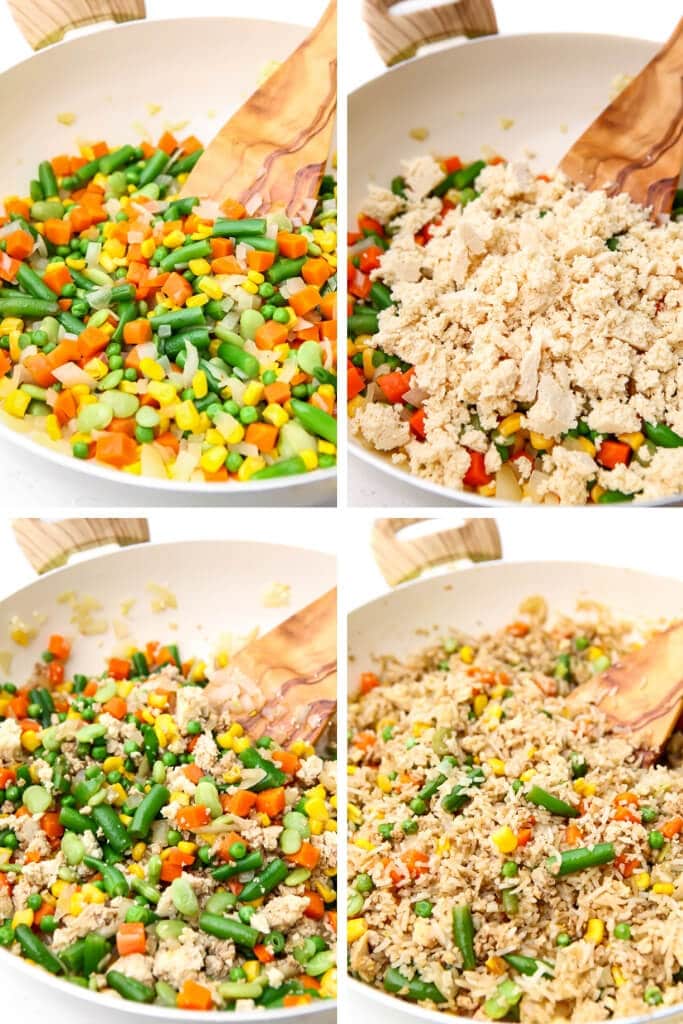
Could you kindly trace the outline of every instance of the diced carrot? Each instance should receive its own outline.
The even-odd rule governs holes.
[[[319,991],[321,987],[320,981],[316,978],[304,974],[299,977],[299,982],[301,986],[312,991]]]
[[[5,252],[0,251],[0,279],[12,283],[16,278],[21,264],[19,260],[13,259]]]
[[[289,400],[291,396],[291,389],[288,383],[276,381],[273,383],[265,386],[264,391],[264,397],[269,404],[283,404]]]
[[[233,199],[227,199],[221,204],[220,208],[224,215],[229,219],[243,219],[246,215],[246,209],[242,203]]]
[[[178,142],[174,135],[170,131],[165,131],[159,140],[157,148],[163,150],[169,157],[174,151],[178,149]]]
[[[576,824],[572,823],[565,829],[565,843],[571,847],[577,846],[582,837],[582,831]]]
[[[60,634],[54,634],[49,637],[48,648],[49,653],[61,660],[67,660],[70,655],[71,649],[71,643]]]
[[[62,366],[70,362],[77,362],[80,357],[80,350],[77,342],[70,339],[65,339],[58,344],[47,356],[48,363],[53,370]]]
[[[0,350],[0,378],[5,377],[12,368],[12,360],[8,353],[4,350]]]
[[[410,416],[409,424],[411,432],[420,440],[424,440],[426,436],[425,419],[425,408],[419,408]]]
[[[228,256],[234,254],[234,243],[232,239],[219,237],[210,239],[211,251],[211,256],[213,260],[224,256]]]
[[[176,1002],[177,1007],[186,1010],[192,1010],[205,1011],[210,1010],[213,1006],[213,998],[209,989],[188,978],[183,982],[183,986],[178,994]]]
[[[17,229],[6,237],[6,251],[9,256],[20,261],[24,260],[31,252],[33,248],[33,239],[30,233],[21,229]]]
[[[87,360],[100,353],[108,344],[110,339],[108,335],[99,328],[93,327],[87,327],[79,336],[78,340],[79,354],[82,359]]]
[[[65,177],[72,174],[72,161],[70,157],[66,155],[59,155],[51,159],[51,164],[54,172],[57,177]]]
[[[72,276],[67,266],[63,263],[54,263],[48,265],[43,275],[43,279],[50,289],[60,296],[63,287],[72,282]]]
[[[484,454],[477,451],[467,449],[470,457],[470,463],[468,469],[463,478],[463,482],[466,486],[474,488],[486,485],[492,481],[492,476],[486,471],[485,467]]]
[[[26,693],[20,693],[11,699],[8,705],[8,709],[10,716],[18,719],[22,719],[27,715],[29,703],[28,697]]]
[[[37,863],[41,861],[42,857],[41,853],[37,850],[28,851],[25,855],[24,862],[27,863]],[[19,816],[19,814],[16,815]]]
[[[193,831],[206,825],[210,822],[211,816],[208,808],[203,805],[195,805],[182,808],[177,813],[176,820],[180,828]]]
[[[401,859],[406,866],[411,877],[415,878],[427,872],[428,868],[428,855],[420,850],[410,849],[401,854]]]
[[[280,254],[289,259],[297,259],[305,256],[308,249],[308,239],[303,235],[292,232],[280,231],[277,235],[277,243]]]
[[[337,932],[337,910],[329,910],[326,915],[329,925],[333,932]]]
[[[170,860],[167,859],[163,861],[160,875],[160,879],[165,882],[171,882],[182,875],[182,866],[173,864]]]
[[[28,203],[18,197],[12,197],[4,200],[5,213],[9,216],[13,215],[18,215],[25,220],[30,220],[30,207]]]
[[[224,464],[216,471],[210,471],[203,469],[204,477],[207,482],[227,482],[230,478],[227,468]]]
[[[376,674],[371,672],[363,672],[360,677],[359,685],[360,695],[366,695],[373,689],[380,685],[380,680]]]
[[[188,155],[202,148],[202,143],[194,135],[190,135],[179,144],[181,150],[184,155]]]
[[[319,325],[320,335],[323,340],[328,340],[333,342],[337,341],[337,319],[323,320]]]
[[[404,395],[410,388],[410,380],[406,373],[399,371],[394,371],[377,377],[377,383],[387,401],[391,403],[398,403],[402,401]]]
[[[275,958],[273,953],[263,944],[258,944],[253,947],[254,954],[260,963],[265,964],[272,962]]]
[[[23,363],[25,367],[31,375],[35,383],[40,387],[47,388],[54,380],[52,369],[47,357],[41,353],[36,353],[35,355],[27,356]]]
[[[146,938],[145,927],[142,922],[125,922],[120,924],[116,934],[116,945],[119,956],[125,956],[138,953],[143,955],[146,950]]]
[[[246,790],[240,790],[226,797],[225,800],[226,805],[225,809],[227,813],[231,813],[239,817],[243,817],[247,816],[256,804],[257,799],[257,795]]]
[[[304,896],[308,898],[308,905],[304,912],[304,916],[316,920],[323,920],[325,911],[323,898],[316,892],[308,890],[304,892]]]
[[[446,174],[450,174],[461,169],[462,167],[462,162],[458,156],[452,156],[444,159],[444,169]]]
[[[107,429],[110,433],[121,433],[133,438],[135,438],[136,424],[134,419],[126,419],[114,418],[110,423]]]
[[[204,774],[201,768],[194,763],[183,766],[183,775],[196,785]]]
[[[16,778],[16,770],[9,768],[0,768],[0,789],[6,789],[6,787],[14,782]]]
[[[309,260],[302,266],[301,275],[306,283],[320,288],[335,271],[326,260],[322,258],[314,258]]]
[[[597,455],[597,461],[603,466],[608,469],[612,469],[619,464],[627,464],[630,458],[632,450],[627,443],[616,441],[604,440],[601,445]]]
[[[297,853],[289,855],[287,859],[291,862],[308,869],[313,870],[317,865],[320,858],[320,851],[310,843],[304,842]]]
[[[64,666],[61,662],[54,660],[48,665],[48,679],[51,686],[60,686],[64,681]]]
[[[271,753],[273,761],[280,765],[281,769],[287,774],[294,775],[301,769],[301,761],[294,753],[281,750],[276,750]]]
[[[277,345],[286,342],[289,332],[287,326],[272,320],[267,322],[258,328],[255,334],[255,342],[257,347],[262,350],[271,350]]]
[[[305,994],[301,994],[289,993],[284,996],[282,1004],[283,1006],[288,1008],[306,1005],[310,1004],[312,1001],[312,996]]]
[[[102,711],[121,721],[126,715],[128,710],[127,705],[125,700],[119,696],[114,696],[104,703],[102,707]]]
[[[97,693],[98,687],[98,683],[94,680],[90,680],[87,684],[83,692],[85,697],[93,697]]]
[[[217,275],[243,275],[245,271],[244,265],[232,255],[228,255],[214,258],[211,264],[212,272]]]
[[[133,439],[119,433],[107,433],[97,439],[95,451],[97,459],[108,464],[121,468],[134,462],[137,456],[137,445]]]
[[[272,267],[275,260],[275,253],[267,252],[256,250],[250,250],[247,255],[247,266],[252,270],[263,273]]]
[[[108,663],[108,675],[117,680],[125,680],[130,677],[131,669],[131,664],[129,660],[120,658],[112,657]]]
[[[672,838],[683,831],[683,817],[679,816],[676,816],[664,824],[661,829],[663,835],[668,839]]]
[[[155,440],[155,444],[160,444],[165,447],[169,448],[177,454],[179,450],[180,443],[177,437],[170,432],[165,432],[165,433],[158,435]]]
[[[168,277],[161,290],[163,294],[173,302],[176,306],[183,306],[188,298],[193,294],[193,288],[189,281],[184,277],[176,272],[172,272]]]
[[[83,205],[78,205],[70,208],[68,215],[74,232],[80,233],[88,229],[94,222],[90,213]]]
[[[336,316],[336,292],[329,292],[320,299],[319,306],[320,313],[324,320],[334,320]]]
[[[155,148],[147,140],[143,140],[140,147],[142,149],[143,157],[148,160],[155,152]]]
[[[44,223],[44,234],[48,241],[57,246],[68,245],[71,239],[73,226],[70,221],[57,218],[49,218]]]
[[[95,143],[91,146],[93,153],[94,159],[98,159],[108,154],[109,152],[109,148],[108,144],[104,141],[100,141]]]
[[[302,317],[312,310],[317,307],[320,301],[320,294],[319,289],[311,285],[307,286],[293,294],[289,298],[289,303],[297,316]]]
[[[64,832],[64,827],[60,824],[58,812],[48,812],[43,814],[40,820],[40,824],[43,831],[50,840],[61,838]]]
[[[284,787],[276,787],[270,789],[264,790],[257,795],[257,801],[256,805],[259,812],[266,814],[272,818],[276,817],[281,814],[285,807],[285,792]]]
[[[245,437],[246,444],[253,444],[257,446],[261,452],[268,453],[272,452],[276,445],[278,434],[278,428],[268,423],[257,422],[248,425]]]

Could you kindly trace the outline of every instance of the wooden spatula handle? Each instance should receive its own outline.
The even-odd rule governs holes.
[[[376,49],[386,64],[390,66],[414,56],[421,46],[450,38],[483,36],[497,33],[498,28],[492,0],[467,0],[439,5],[403,15],[393,13],[391,9],[399,0],[364,0],[363,16]]]
[[[471,519],[456,527],[450,527],[412,539],[401,538],[399,534],[404,528],[425,521],[417,518],[387,518],[376,521],[372,530],[371,545],[376,561],[386,581],[392,586],[418,576],[426,568],[466,558],[472,562],[499,559],[502,553],[499,531],[493,519]]]
[[[78,28],[104,21],[114,21],[118,23],[146,18],[145,0],[65,0],[8,0],[8,6],[19,29],[33,49],[37,50],[61,40],[69,30]]]
[[[19,545],[35,570],[41,574],[65,564],[71,555],[92,548],[115,544],[123,546],[148,542],[150,537],[147,519],[121,518],[74,518],[57,521],[49,521],[38,519],[15,519],[12,524]]]

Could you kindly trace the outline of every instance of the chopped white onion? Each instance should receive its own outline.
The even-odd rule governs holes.
[[[92,308],[96,310],[107,308],[110,302],[112,291],[111,286],[100,286],[88,292],[87,297],[89,303]]]
[[[148,342],[138,346],[137,349],[138,355],[140,360],[145,359],[156,359],[157,355],[156,346],[154,342]]]
[[[77,385],[84,384],[90,389],[94,388],[96,383],[94,379],[87,374],[75,363],[70,362],[53,370],[53,374],[66,388],[71,388]]]
[[[85,257],[87,266],[91,268],[95,267],[98,263],[102,247],[101,243],[92,241],[88,245],[86,250]]]
[[[195,374],[199,368],[199,353],[196,347],[188,340],[185,345],[186,353],[186,362],[183,371],[183,381],[185,387],[190,387]]]
[[[249,199],[245,205],[245,210],[248,216],[251,216],[257,212],[261,207],[263,201],[262,196],[258,193],[257,193]]]

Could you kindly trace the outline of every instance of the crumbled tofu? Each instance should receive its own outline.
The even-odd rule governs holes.
[[[400,419],[399,412],[395,406],[372,403],[364,406],[358,410],[351,423],[352,430],[360,435],[374,447],[381,451],[388,451],[406,444],[410,439],[410,430],[408,422]]]
[[[403,161],[403,168],[406,185],[406,190],[409,200],[421,200],[442,180],[444,175],[441,166],[429,155],[423,155],[408,161]]]
[[[112,964],[108,970],[115,971],[125,974],[128,977],[149,985],[154,983],[154,977],[152,969],[154,961],[151,956],[138,953],[134,953],[121,957]]]
[[[154,975],[160,977],[175,988],[180,989],[185,978],[198,975],[204,965],[204,951],[198,934],[189,927],[183,929],[178,939],[162,941],[154,957],[153,968]]]
[[[364,213],[373,218],[383,225],[392,220],[404,208],[405,202],[402,197],[395,194],[390,190],[371,183],[363,207]]]
[[[269,923],[270,930],[289,928],[302,918],[308,905],[308,897],[294,895],[286,895],[271,899],[264,906],[263,911]]]
[[[21,751],[21,729],[16,719],[7,718],[0,723],[0,761],[7,763],[11,763],[17,758]]]
[[[206,696],[202,687],[182,686],[177,691],[176,722],[181,732],[186,732],[187,726],[190,721],[205,718],[208,710]]]

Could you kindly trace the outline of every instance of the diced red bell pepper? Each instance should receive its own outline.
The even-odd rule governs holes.
[[[452,156],[444,159],[444,167],[446,174],[450,174],[462,168],[462,162],[458,156]]]
[[[623,442],[607,440],[602,443],[597,455],[597,461],[607,469],[612,469],[618,464],[628,464],[631,453],[631,449],[629,445]]]
[[[359,261],[359,269],[364,273],[369,274],[372,270],[377,269],[380,265],[380,261],[382,254],[382,249],[374,245],[368,247],[360,254]]]
[[[463,479],[463,483],[469,487],[475,488],[489,484],[492,480],[492,476],[486,472],[484,457],[483,453],[467,449],[470,456],[470,465]]]
[[[349,292],[357,298],[363,300],[369,295],[372,285],[372,283],[368,275],[353,267],[349,272],[349,277],[348,288]]]
[[[383,238],[385,233],[383,227],[379,221],[365,214],[360,214],[358,217],[358,228],[363,234],[374,233]]]
[[[377,383],[387,400],[392,403],[397,403],[402,401],[403,395],[410,389],[410,379],[409,375],[412,376],[412,369],[406,373],[395,371],[381,376],[377,378]]]
[[[410,418],[409,424],[411,432],[420,440],[424,440],[426,436],[425,425],[425,412],[424,408],[420,408],[413,413]]]
[[[358,395],[365,388],[367,383],[363,375],[360,371],[353,363],[349,363],[347,371],[347,400],[350,401]]]

